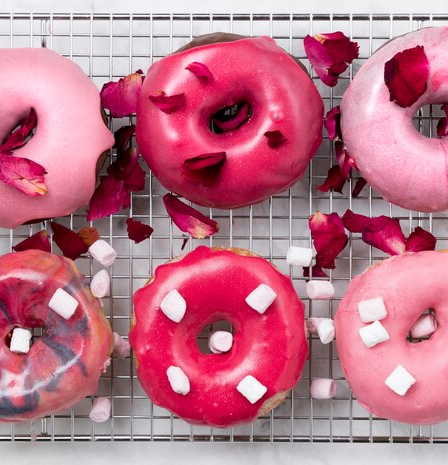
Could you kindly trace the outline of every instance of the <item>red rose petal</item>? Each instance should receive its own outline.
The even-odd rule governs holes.
[[[139,243],[145,240],[150,237],[154,230],[151,226],[144,224],[140,221],[136,221],[130,218],[126,219],[127,229],[129,239],[134,241],[135,243]]]
[[[145,172],[138,163],[137,163],[129,174],[126,179],[124,179],[125,186],[128,192],[132,192],[144,190],[145,186]]]
[[[369,225],[362,231],[362,238],[364,242],[377,248],[382,251],[391,255],[398,255],[405,252],[405,237],[403,233],[398,219],[386,217],[382,215],[382,216],[371,218]]]
[[[268,144],[270,148],[276,148],[283,144],[287,140],[283,134],[278,130],[274,130],[276,131],[269,131],[264,133],[264,135],[268,140]]]
[[[100,94],[102,106],[110,111],[111,116],[120,118],[121,117],[128,116],[136,112],[137,102],[143,81],[142,71],[139,70],[123,78],[122,78],[117,82],[110,82],[102,86]]]
[[[410,234],[406,242],[406,252],[417,252],[427,250],[435,250],[436,242],[436,238],[429,232],[420,227],[416,227],[414,231]]]
[[[84,253],[87,253],[88,247],[77,233],[55,222],[50,223],[53,233],[53,240],[61,250],[64,256],[69,258],[75,260]]]
[[[311,277],[314,278],[328,278],[327,274],[322,268],[317,265],[313,265],[311,269]],[[303,275],[306,279],[310,277],[309,267],[303,267]]]
[[[204,185],[208,185],[214,182],[219,174],[220,170],[226,159],[226,152],[218,152],[214,153],[208,153],[193,157],[185,160],[182,166],[182,173],[185,178],[195,181],[201,181]]]
[[[309,223],[315,249],[317,253],[316,258],[316,265],[322,268],[333,269],[335,266],[334,260],[337,256],[344,248],[348,242],[348,238],[345,232],[343,224],[341,219],[337,213],[326,214],[316,211],[314,215],[310,216]]]
[[[123,126],[117,130],[114,134],[115,142],[114,146],[117,151],[117,157],[123,154],[130,144],[131,139],[135,131],[135,125],[133,124],[127,126]]]
[[[359,56],[359,47],[357,43],[353,42],[340,31],[330,33],[321,33],[314,36],[320,42],[321,42],[335,63],[350,63]]]
[[[341,128],[340,123],[340,108],[341,107],[337,106],[328,111],[324,119],[324,125],[327,131],[329,138],[335,141],[342,140]]]
[[[348,178],[350,173],[350,169],[353,168],[357,169],[356,163],[354,159],[350,156],[341,141],[335,141],[335,150],[336,158],[341,169],[342,175]]]
[[[20,123],[20,127],[10,134],[4,141],[0,147],[0,153],[11,152],[25,144],[28,137],[37,126],[37,116],[35,110],[30,107],[30,111],[26,118]]]
[[[445,113],[446,116],[440,119],[439,120],[437,126],[437,135],[439,139],[448,135],[448,104],[444,104],[441,108]]]
[[[211,72],[208,67],[204,64],[199,62],[192,62],[185,68],[190,71],[197,77],[208,81],[213,79],[213,76]]]
[[[149,96],[150,101],[155,105],[162,111],[165,113],[170,114],[182,108],[185,104],[185,95],[184,93],[168,96],[162,91],[160,91],[159,95],[155,96]]]
[[[361,233],[365,228],[367,228],[370,222],[370,218],[364,215],[356,214],[349,209],[343,214],[342,220],[344,227],[353,233],[357,232]]]
[[[336,165],[329,169],[327,177],[324,183],[316,188],[318,190],[321,192],[328,192],[332,188],[336,192],[342,193],[343,186],[345,185],[347,178],[343,176],[339,165]]]
[[[87,221],[93,221],[118,212],[122,208],[127,208],[130,202],[129,197],[130,197],[129,192],[123,180],[117,180],[111,176],[103,176],[100,180],[100,184],[96,189],[91,199],[87,214]]]
[[[32,249],[41,250],[47,252],[51,252],[51,247],[47,231],[46,230],[42,230],[24,240],[12,247],[14,251],[18,252]]]
[[[408,107],[412,105],[423,95],[427,88],[427,82],[429,75],[429,63],[425,53],[423,46],[416,46],[416,47],[405,50],[396,54],[392,59],[385,63],[384,72],[384,79],[390,93],[390,101],[394,101],[400,107]]]
[[[216,222],[208,218],[198,211],[182,202],[172,195],[168,193],[163,198],[164,203],[168,214],[172,220],[181,231],[189,233],[194,239],[202,239],[210,236],[219,231],[219,224]]]
[[[28,159],[0,153],[0,180],[26,194],[32,196],[41,196],[46,194],[48,190],[44,180],[45,168],[33,161]]]
[[[137,148],[133,147],[130,147],[120,154],[117,153],[117,158],[107,169],[107,173],[114,176],[117,180],[126,180],[131,174],[137,164],[139,156],[139,152]]]
[[[357,198],[366,184],[367,184],[367,181],[362,177],[361,177],[357,180],[352,192],[352,196],[353,198]]]

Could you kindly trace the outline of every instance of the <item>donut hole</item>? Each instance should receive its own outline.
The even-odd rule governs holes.
[[[252,109],[247,101],[244,100],[221,108],[211,116],[209,123],[210,131],[216,134],[222,134],[228,132],[234,131],[238,129],[249,121],[252,115]]]
[[[425,317],[427,318],[427,314],[428,315],[434,319],[435,325],[435,330],[429,334],[416,337],[415,334],[413,337],[411,329],[409,330],[406,338],[408,342],[413,343],[419,343],[423,341],[429,340],[432,336],[437,330],[438,326],[438,323],[436,318],[434,309],[430,308],[428,308],[419,316],[412,326],[413,327],[420,318]]]
[[[414,128],[420,133],[426,137],[433,138],[437,138],[437,126],[439,122],[442,118],[446,117],[445,112],[441,109],[441,105],[437,104],[429,104],[423,106],[417,110],[413,116],[412,120]]]
[[[32,336],[30,343],[30,350],[33,345],[45,334],[46,329],[44,323],[38,323],[37,325],[32,327],[22,326],[16,325],[6,334],[5,339],[5,344],[10,350],[11,346],[11,342],[13,331],[17,328],[24,329],[31,332]]]
[[[208,342],[210,336],[213,332],[218,331],[225,331],[229,332],[233,334],[234,330],[231,323],[226,320],[219,320],[211,324],[205,326],[201,331],[197,337],[197,344],[199,349],[201,353],[206,354],[214,354],[210,349]]]

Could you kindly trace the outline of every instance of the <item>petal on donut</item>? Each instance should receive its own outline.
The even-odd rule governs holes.
[[[213,75],[209,69],[205,64],[198,62],[192,62],[185,68],[190,71],[197,77],[204,80],[208,81],[213,79]]]
[[[46,194],[48,190],[43,176],[46,174],[45,168],[39,164],[31,160],[0,153],[0,180],[26,194],[32,196],[41,196]]]
[[[0,153],[11,152],[25,144],[28,137],[37,126],[37,116],[35,110],[30,107],[30,111],[26,118],[21,122],[19,128],[6,137],[4,141],[0,147]]]
[[[351,168],[357,169],[356,163],[354,159],[349,155],[344,145],[341,141],[335,141],[335,150],[336,158],[341,169],[342,175],[348,178],[350,173]]]
[[[114,134],[115,142],[114,146],[117,152],[117,157],[125,153],[126,149],[130,147],[131,139],[135,132],[135,125],[133,124],[131,125],[123,126],[117,130]]]
[[[145,240],[150,237],[154,230],[151,226],[145,224],[139,221],[136,221],[131,218],[126,219],[127,229],[129,239],[135,242],[135,243],[139,243]]]
[[[134,73],[122,78],[117,82],[110,82],[103,85],[100,94],[102,106],[110,111],[111,116],[119,118],[130,115],[136,111],[137,103],[144,77],[141,75],[143,74],[142,70],[139,70]]]
[[[382,215],[378,217],[371,218],[368,225],[362,230],[362,237],[363,241],[370,245],[375,247],[382,251],[391,255],[398,255],[405,252],[405,237],[403,233],[398,219]]]
[[[320,185],[315,188],[321,192],[327,192],[331,189],[342,194],[342,190],[345,184],[347,179],[342,173],[338,164],[329,169],[327,177],[323,184]]]
[[[367,181],[362,177],[360,177],[356,182],[356,183],[352,191],[352,196],[353,198],[357,198],[366,184],[367,184]]]
[[[42,230],[24,240],[12,247],[14,251],[18,252],[33,249],[41,250],[47,252],[51,252],[51,247],[48,234],[46,230]]]
[[[195,181],[201,181],[204,185],[208,185],[214,182],[216,179],[226,158],[226,152],[217,152],[215,153],[208,153],[199,155],[185,160],[182,166],[182,173],[185,178]]]
[[[340,123],[340,108],[341,107],[337,106],[328,111],[324,119],[324,125],[327,131],[329,138],[335,141],[342,140],[341,128]]]
[[[181,108],[185,105],[185,93],[178,94],[170,96],[166,95],[164,91],[160,91],[159,95],[153,96],[149,96],[149,100],[155,105],[163,112],[169,114],[173,113]]]
[[[398,53],[385,64],[384,71],[384,81],[390,92],[390,101],[394,101],[400,107],[408,107],[412,105],[423,95],[427,88],[427,82],[429,75],[429,63],[425,53],[423,46],[417,46]]]
[[[219,224],[216,222],[208,218],[198,211],[182,202],[173,195],[168,193],[163,198],[164,203],[168,214],[172,220],[181,231],[189,233],[194,239],[202,239],[210,236],[219,231]]]
[[[118,212],[122,208],[126,208],[129,204],[129,192],[123,180],[118,180],[111,176],[103,176],[100,180],[100,184],[96,189],[91,199],[87,214],[87,221],[93,221]]]
[[[410,234],[406,242],[406,252],[417,252],[427,250],[435,250],[436,242],[437,241],[434,235],[420,227],[416,227],[414,231]]]
[[[50,223],[53,233],[53,240],[61,250],[64,256],[69,258],[75,260],[88,251],[88,247],[78,234],[70,229],[60,224],[53,222]]]
[[[268,131],[263,134],[267,138],[269,147],[272,148],[276,148],[283,144],[287,140],[285,136],[279,130],[276,130],[272,131]]]
[[[348,241],[342,221],[337,213],[325,214],[317,210],[314,215],[310,216],[309,221],[309,225],[315,249],[316,249],[316,265],[322,268],[335,268],[334,260],[345,247]]]
[[[348,230],[353,233],[361,233],[364,229],[368,227],[371,219],[369,217],[355,213],[349,209],[343,214],[342,220],[344,227]]]

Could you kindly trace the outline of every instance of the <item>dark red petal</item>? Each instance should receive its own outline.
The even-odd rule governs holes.
[[[366,184],[367,184],[367,181],[362,177],[361,177],[357,180],[352,192],[352,196],[353,198],[357,198]]]
[[[200,181],[205,185],[210,185],[216,180],[225,161],[226,157],[226,152],[217,152],[215,153],[208,153],[199,155],[185,160],[182,166],[182,173],[185,178],[194,181]]]
[[[203,215],[203,214],[191,207],[185,204],[169,193],[162,197],[168,214],[172,220],[181,231],[189,233],[193,238],[202,239],[210,236],[219,231],[219,224]]]
[[[208,67],[204,64],[199,62],[192,62],[185,68],[190,71],[197,77],[206,80],[212,80],[213,76],[211,72]]]
[[[87,214],[87,221],[93,221],[117,212],[122,208],[129,206],[129,192],[123,180],[117,180],[111,176],[106,176],[100,178],[100,184],[96,189],[91,199]]]
[[[127,229],[129,239],[134,241],[135,243],[139,243],[150,237],[154,230],[151,226],[144,224],[140,221],[136,221],[130,218],[126,219]]]
[[[345,147],[341,141],[335,141],[335,150],[336,158],[341,169],[342,175],[348,178],[350,173],[351,168],[357,169],[355,161],[348,153]]]
[[[410,234],[406,242],[406,252],[417,252],[427,250],[435,250],[436,242],[436,238],[429,232],[420,227],[416,227],[414,231]]]
[[[343,214],[342,220],[344,227],[348,230],[353,233],[360,233],[368,226],[370,222],[370,218],[364,215],[356,214],[349,209]]]
[[[123,126],[114,133],[115,143],[114,147],[116,148],[117,152],[117,157],[120,157],[130,145],[131,138],[135,132],[135,125],[133,124],[127,126]]]
[[[188,242],[189,238],[189,236],[185,236],[187,237],[184,237],[181,248],[181,250],[182,252],[185,248]]]
[[[440,138],[444,137],[448,135],[448,118],[446,117],[441,117],[443,118],[439,119],[436,130],[437,130],[437,137]]]
[[[159,95],[153,96],[149,96],[150,101],[155,105],[163,112],[169,114],[173,113],[181,108],[185,105],[185,94],[183,93],[170,96],[166,96],[165,92],[161,91]]]
[[[276,131],[269,131],[264,133],[264,135],[268,140],[268,144],[270,148],[276,148],[283,144],[287,140],[285,136],[278,130],[274,130]]]
[[[73,260],[75,260],[84,253],[88,251],[88,246],[84,242],[77,233],[55,222],[50,223],[53,233],[53,240],[57,245],[65,256]]]
[[[318,265],[314,265],[311,269],[311,277],[314,278],[328,278],[328,276],[326,272],[320,267]],[[310,277],[309,268],[310,267],[303,267],[303,275],[306,279]]]
[[[219,128],[221,132],[229,132],[238,129],[242,125],[249,120],[250,116],[250,108],[249,104],[245,102],[242,106],[237,105],[233,107],[236,108],[236,114],[230,117],[226,116],[221,118],[217,117],[212,118],[212,122],[214,129]],[[218,112],[215,116],[220,113]]]
[[[345,185],[347,179],[343,176],[339,165],[336,165],[329,169],[327,177],[324,183],[316,188],[318,190],[321,192],[328,192],[332,188],[336,192],[342,193],[343,186]]]
[[[396,54],[392,59],[385,63],[384,72],[384,79],[390,93],[390,101],[395,101],[395,103],[401,107],[408,107],[414,104],[425,92],[427,88],[427,82],[429,75],[429,63],[425,53],[423,46],[416,46],[416,47],[405,50]]]
[[[324,33],[318,34],[314,37],[321,42],[335,63],[340,62],[350,63],[359,56],[359,45],[355,42],[353,42],[341,32],[338,31],[333,33]]]
[[[386,217],[382,215],[382,216],[371,218],[369,224],[362,232],[362,238],[366,243],[375,247],[382,251],[391,255],[397,255],[405,252],[405,237],[403,233],[398,219]]]
[[[340,123],[340,107],[336,106],[327,112],[324,121],[324,125],[327,131],[329,138],[335,141],[343,139],[342,138]]]
[[[131,174],[138,162],[139,152],[137,148],[133,147],[129,147],[122,154],[117,154],[117,158],[107,169],[107,173],[113,176],[117,179],[122,180],[126,180]]]
[[[18,252],[33,249],[41,250],[47,252],[51,252],[51,247],[49,239],[48,234],[45,229],[40,231],[24,240],[12,247],[14,251]]]
[[[137,163],[129,174],[124,180],[125,186],[128,192],[132,192],[144,190],[145,186],[145,172],[138,163]]]
[[[6,138],[0,147],[0,152],[4,153],[7,152],[11,152],[25,144],[28,137],[31,133],[37,126],[37,116],[35,110],[30,107],[30,111],[26,118],[20,123],[20,127],[13,132],[8,136]]]
[[[322,43],[309,35],[304,38],[304,44],[305,52],[318,77],[328,86],[333,87],[337,84],[338,76],[330,75],[328,69],[335,64],[334,62]]]

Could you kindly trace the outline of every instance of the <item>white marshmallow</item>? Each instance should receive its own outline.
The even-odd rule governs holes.
[[[310,389],[310,393],[312,398],[317,399],[330,399],[335,397],[336,393],[336,384],[333,379],[321,378],[314,378],[311,382]]]
[[[402,366],[398,365],[385,381],[386,385],[397,394],[401,396],[404,396],[408,390],[417,380]]]
[[[311,266],[313,251],[312,253],[312,249],[294,246],[289,246],[287,253],[286,260],[289,265],[307,267]]]
[[[252,308],[261,314],[263,314],[273,302],[277,296],[274,290],[265,284],[260,284],[257,288],[252,291],[245,299],[246,303]]]
[[[387,311],[382,297],[375,298],[359,302],[358,305],[358,310],[360,318],[363,323],[368,323],[385,318],[387,315]]]
[[[335,328],[334,321],[329,318],[322,318],[317,324],[317,334],[319,338],[323,344],[327,344],[334,340],[335,334]]]
[[[185,395],[189,393],[190,389],[190,383],[188,378],[180,367],[170,366],[166,372],[170,385],[174,392],[180,394]]]
[[[65,319],[69,319],[75,312],[78,305],[78,301],[64,290],[62,288],[58,288],[53,295],[49,302],[49,307]]]
[[[101,298],[109,295],[110,291],[110,279],[109,275],[106,270],[101,270],[93,276],[91,282],[90,286],[92,294],[97,298]]]
[[[226,331],[216,331],[211,334],[208,342],[209,348],[212,353],[218,354],[227,352],[231,349],[233,342],[233,336],[230,332]]]
[[[117,358],[125,358],[129,356],[130,354],[130,346],[129,342],[121,337],[118,333],[114,332],[113,333],[113,355]]]
[[[438,324],[436,319],[433,314],[426,314],[420,316],[411,328],[410,331],[412,338],[421,338],[429,336],[435,332],[437,328]]]
[[[257,379],[250,375],[247,375],[237,386],[237,390],[252,404],[253,404],[263,397],[266,392],[267,392],[267,388],[257,380]]]
[[[117,254],[110,244],[104,240],[100,239],[92,244],[88,249],[92,257],[102,265],[105,267],[111,266],[114,262],[116,258]]]
[[[380,343],[389,340],[389,335],[387,331],[381,323],[380,321],[376,321],[372,323],[359,329],[359,334],[362,340],[366,347],[371,348]]]
[[[173,289],[164,297],[160,305],[162,311],[168,318],[177,323],[181,321],[186,311],[186,302],[185,300],[176,289]]]
[[[30,341],[32,337],[32,333],[25,329],[16,327],[13,331],[10,343],[10,351],[16,353],[24,354],[29,352],[30,348]]]
[[[107,421],[110,417],[111,411],[111,400],[107,397],[99,397],[95,398],[90,412],[88,417],[94,422],[99,423]]]
[[[333,284],[329,281],[310,280],[306,285],[306,291],[309,298],[313,300],[328,300],[334,297],[335,290]]]

